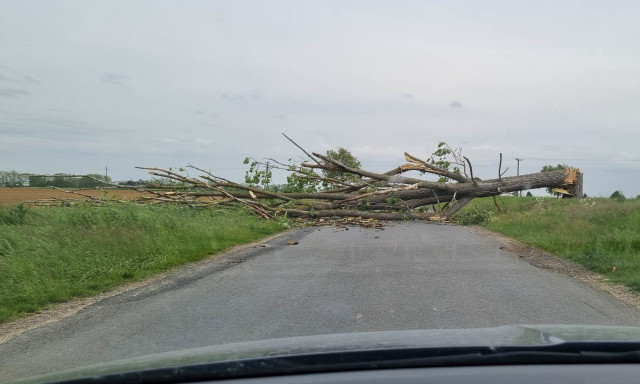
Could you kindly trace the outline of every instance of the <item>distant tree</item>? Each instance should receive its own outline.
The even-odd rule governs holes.
[[[129,181],[122,181],[118,182],[119,185],[124,186],[135,186],[139,184],[140,183],[132,180],[127,180]],[[139,181],[141,181],[140,179]]]
[[[72,188],[77,186],[76,179],[67,174],[61,173],[57,173],[52,177],[47,177],[47,186],[52,186],[62,188]]]
[[[610,197],[611,199],[624,200],[626,199],[625,195],[619,190],[616,190]]]
[[[28,182],[30,187],[42,187],[46,186],[46,181],[44,177],[33,176],[29,176],[28,178]]]
[[[321,183],[317,180],[313,178],[318,177],[313,171],[306,169],[303,167],[297,167],[287,178],[287,184],[281,187],[283,192],[307,192],[305,193],[317,192]]]
[[[341,184],[318,180],[319,175],[311,169],[299,166],[291,165],[289,169],[293,172],[287,178],[287,184],[280,187],[283,192],[303,192],[307,193],[316,192],[323,189],[339,188]],[[335,150],[327,150],[326,156],[339,162],[351,168],[361,169],[361,162],[349,151],[344,148],[340,147]],[[361,180],[361,176],[350,173],[322,169],[322,177],[327,179],[338,180],[345,182],[357,182]],[[248,180],[246,176],[244,181]],[[289,159],[290,163],[293,160]],[[324,160],[323,163],[328,163]],[[255,172],[251,175],[257,174]]]
[[[108,182],[112,181],[110,177],[104,175],[98,174],[88,174],[89,177],[77,178],[74,183],[76,188],[94,188],[106,185],[97,180],[99,180]]]
[[[565,164],[559,164],[555,165],[544,165],[540,172],[548,172],[552,171],[563,170],[568,168],[571,167]],[[550,195],[557,196],[558,194],[554,192],[553,193],[553,188],[547,188],[546,190]]]
[[[21,173],[11,170],[13,171],[0,171],[0,187],[20,187],[28,185],[28,177]]]
[[[119,185],[126,186],[143,186],[151,183],[151,181],[139,179],[140,180],[134,181],[135,180],[122,181],[118,182]]]
[[[326,156],[332,159],[336,160],[345,165],[352,168],[360,169],[361,165],[360,161],[348,150],[344,148],[340,147],[336,150],[329,150],[326,152]],[[334,171],[326,170],[322,170],[323,174],[325,178],[335,179],[347,182],[356,182],[363,178],[359,175],[350,174]]]

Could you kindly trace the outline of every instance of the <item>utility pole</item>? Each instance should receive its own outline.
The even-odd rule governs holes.
[[[108,179],[108,168],[109,167],[105,166],[105,181],[109,180]]]
[[[523,160],[522,158],[515,158],[515,159],[517,162],[517,176],[519,176],[519,169],[520,161],[524,161]],[[522,195],[522,191],[520,191],[519,190],[518,194],[521,198]]]

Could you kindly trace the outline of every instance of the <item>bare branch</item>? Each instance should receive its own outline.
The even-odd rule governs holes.
[[[463,156],[463,157],[466,161],[468,163],[471,176],[471,179],[474,185],[477,185],[477,183],[473,175],[472,165],[471,164],[470,160],[466,157]]]
[[[458,173],[452,172],[442,168],[436,166],[409,154],[405,151],[405,159],[409,162],[415,163],[420,165],[425,168],[425,172],[433,173],[439,175],[444,176],[450,179],[463,183],[471,181],[464,176]]]
[[[283,136],[292,143],[306,154],[309,158],[313,160],[317,163],[319,164],[319,161],[314,157],[307,152],[304,148],[299,145],[285,134],[283,132],[282,134]]]

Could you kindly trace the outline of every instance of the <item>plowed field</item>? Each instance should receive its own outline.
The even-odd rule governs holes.
[[[30,188],[26,187],[12,188],[6,188],[4,187],[0,189],[0,205],[10,205],[26,201],[31,201],[43,199],[51,199],[52,197],[68,199],[88,199],[85,197],[63,192],[48,188]],[[143,194],[133,190],[108,190],[109,197],[114,197],[118,199],[136,199]],[[105,192],[102,190],[79,190],[78,192],[88,195],[99,197],[103,197]]]

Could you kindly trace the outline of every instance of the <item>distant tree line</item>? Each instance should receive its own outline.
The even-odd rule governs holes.
[[[94,188],[106,185],[100,181],[104,181],[124,187],[157,185],[162,186],[178,186],[184,184],[180,182],[166,179],[138,180],[132,180],[113,182],[111,177],[99,174],[88,174],[89,177],[78,177],[63,173],[57,173],[52,175],[42,176],[32,175],[25,173],[21,173],[13,170],[11,171],[0,171],[0,187],[47,187],[70,188]]]
[[[0,171],[0,187],[49,187],[53,186],[63,188],[94,188],[102,184],[100,180],[111,182],[111,178],[98,174],[91,174],[87,175],[99,180],[95,180],[88,177],[74,177],[60,173],[49,176],[36,176],[18,172],[14,170],[12,171]]]
[[[28,185],[29,180],[25,174],[17,172],[14,170],[10,171],[0,171],[0,187],[19,187]]]
[[[91,177],[74,177],[67,175],[58,173],[51,176],[28,176],[28,186],[33,187],[48,187],[71,188],[93,188],[105,185],[98,180],[110,182],[112,181],[110,177],[98,174],[87,174]]]
[[[140,179],[136,181],[132,180],[122,181],[118,182],[118,185],[130,187],[128,186],[144,186],[153,183],[153,181],[149,180],[144,180]]]

